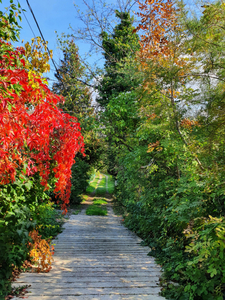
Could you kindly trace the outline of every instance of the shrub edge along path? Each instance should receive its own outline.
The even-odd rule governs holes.
[[[64,225],[65,230],[53,242],[55,245],[55,251],[53,267],[49,273],[23,273],[12,286],[31,285],[28,289],[28,299],[33,300],[68,300],[73,299],[114,300],[127,299],[140,300],[144,299],[151,300],[162,300],[166,298],[159,296],[160,289],[159,285],[160,267],[154,262],[154,258],[147,255],[149,248],[140,245],[141,239],[121,224],[121,217],[116,216],[113,211],[110,202],[107,206],[108,212],[108,216],[87,216],[83,211],[77,215],[71,215]]]

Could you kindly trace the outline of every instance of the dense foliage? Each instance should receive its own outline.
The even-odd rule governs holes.
[[[72,178],[71,183],[72,183],[70,203],[79,203],[81,199],[80,195],[85,191],[94,166],[98,162],[102,149],[95,131],[96,123],[94,107],[91,105],[92,97],[92,91],[89,86],[87,86],[85,74],[86,71],[84,66],[80,60],[78,49],[73,40],[64,38],[58,40],[60,47],[63,52],[64,56],[57,73],[55,75],[57,80],[53,85],[53,90],[56,94],[64,96],[65,102],[59,104],[60,108],[72,116],[76,116],[82,128],[82,136],[84,137],[85,149],[85,157],[79,154],[76,159],[76,163],[72,167]]]
[[[80,126],[76,118],[64,113],[58,107],[58,103],[63,102],[63,98],[52,93],[47,86],[47,82],[41,76],[49,67],[47,61],[49,57],[46,52],[42,53],[41,41],[39,38],[31,44],[26,44],[24,48],[14,48],[9,41],[15,41],[18,34],[15,14],[21,10],[11,3],[8,15],[0,15],[1,26],[0,31],[0,127],[0,249],[0,295],[4,296],[9,289],[10,283],[6,280],[10,279],[13,268],[19,267],[27,257],[29,250],[28,243],[30,239],[29,234],[38,224],[38,217],[40,205],[48,199],[47,191],[53,191],[56,197],[61,200],[62,208],[66,210],[66,206],[69,202],[71,182],[71,169],[76,153],[84,151],[84,145],[80,130]],[[39,240],[41,244],[48,247],[46,242]],[[46,45],[42,47],[46,50]]]
[[[101,26],[101,45],[105,62],[104,69],[97,78],[101,76],[98,99],[102,109],[96,114],[90,104],[91,100],[90,89],[86,87],[85,70],[79,59],[78,50],[73,40],[61,41],[64,55],[54,88],[57,93],[65,95],[65,103],[60,102],[60,97],[50,92],[40,74],[46,69],[46,54],[39,55],[34,42],[25,49],[15,49],[6,41],[9,37],[16,38],[16,20],[11,9],[9,18],[1,15],[1,52],[0,129],[2,134],[0,171],[2,175],[0,192],[1,208],[0,238],[1,268],[0,287],[4,286],[3,279],[10,277],[12,265],[18,265],[26,258],[28,234],[37,224],[41,226],[44,222],[37,214],[37,210],[42,215],[41,208],[47,198],[46,190],[53,191],[67,203],[69,198],[67,193],[73,160],[78,151],[83,150],[83,142],[75,114],[83,129],[84,140],[87,145],[85,158],[78,156],[72,168],[72,201],[77,202],[78,197],[87,184],[90,168],[99,160],[107,163],[108,172],[116,178],[116,199],[124,210],[125,224],[143,238],[145,244],[151,246],[151,253],[162,266],[164,272],[162,277],[163,295],[170,299],[185,300],[223,300],[225,296],[225,261],[224,148],[224,62],[224,35],[225,5],[220,2],[211,2],[201,6],[195,16],[191,15],[182,2],[167,0],[141,0],[137,14],[140,23],[135,29],[132,24],[133,20],[127,11],[116,11],[116,17],[120,20],[112,32],[108,32],[105,26]],[[96,189],[90,186],[87,192],[91,193]],[[103,186],[97,191],[101,195]],[[92,20],[91,13],[86,15]],[[93,184],[99,181],[95,177]],[[71,116],[64,114],[67,110]]]
[[[140,24],[134,32],[140,32],[140,50],[136,54],[136,63],[138,67],[135,76],[142,83],[137,87],[131,85],[130,89],[113,95],[111,92],[101,98],[110,100],[101,113],[102,128],[108,143],[109,160],[108,169],[117,179],[116,194],[117,200],[125,210],[124,212],[126,225],[140,235],[152,249],[150,254],[156,256],[164,271],[162,282],[164,287],[163,294],[170,299],[191,300],[224,299],[225,291],[225,247],[224,236],[225,232],[224,177],[224,125],[223,118],[224,84],[223,76],[224,64],[223,16],[225,11],[224,5],[218,2],[205,5],[195,17],[190,17],[183,4],[170,1],[147,1],[139,1],[139,12]]]

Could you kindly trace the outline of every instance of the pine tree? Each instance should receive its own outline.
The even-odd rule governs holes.
[[[133,23],[133,19],[128,12],[122,12],[116,11],[116,16],[122,21],[114,27],[114,32],[111,36],[106,32],[102,32],[101,36],[102,38],[102,46],[104,50],[103,54],[105,58],[105,73],[103,79],[98,87],[99,95],[98,99],[97,99],[101,106],[106,106],[112,97],[119,95],[119,93],[129,91],[138,85],[138,81],[132,76],[133,64],[135,57],[136,51],[138,51],[140,47],[139,44],[139,37],[134,31]]]
[[[60,105],[62,109],[72,115],[75,115],[81,123],[84,119],[84,115],[86,115],[94,111],[91,105],[91,93],[88,87],[82,82],[82,78],[84,77],[85,69],[80,60],[77,47],[73,41],[71,41],[64,45],[63,50],[64,58],[61,62],[61,66],[59,67],[58,71],[55,75],[58,81],[53,84],[53,91],[57,94],[63,95],[65,98],[65,103]]]

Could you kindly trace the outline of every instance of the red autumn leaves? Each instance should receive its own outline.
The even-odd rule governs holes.
[[[24,48],[19,48],[15,49],[9,44],[0,40],[0,136],[0,184],[8,184],[14,181],[16,174],[24,173],[29,176],[39,173],[41,179],[41,183],[47,190],[49,178],[54,174],[57,179],[55,188],[55,192],[63,201],[65,205],[69,202],[71,169],[76,153],[84,151],[84,147],[83,138],[80,132],[80,127],[76,118],[62,112],[57,106],[59,102],[64,100],[62,98],[52,93],[40,77],[26,69],[25,65]]]

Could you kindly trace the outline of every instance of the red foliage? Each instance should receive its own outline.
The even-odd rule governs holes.
[[[4,50],[4,54],[0,56],[0,179],[0,184],[7,184],[15,180],[15,176],[18,170],[22,171],[25,167],[28,176],[38,172],[41,178],[41,183],[47,190],[49,176],[53,172],[58,180],[55,188],[55,192],[63,200],[64,209],[69,201],[70,189],[71,166],[74,162],[74,157],[79,151],[83,153],[84,149],[83,137],[80,132],[80,126],[76,118],[62,112],[56,105],[64,99],[52,93],[42,79],[25,69],[24,49],[20,48],[14,49],[10,44],[0,40],[0,48]]]

